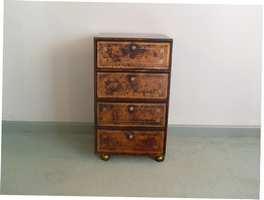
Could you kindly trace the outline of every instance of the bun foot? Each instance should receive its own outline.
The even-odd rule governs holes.
[[[164,156],[162,155],[158,155],[160,156],[156,156],[155,159],[157,162],[161,162],[164,161]]]
[[[102,160],[107,161],[110,159],[110,155],[106,154],[101,154],[100,157]]]

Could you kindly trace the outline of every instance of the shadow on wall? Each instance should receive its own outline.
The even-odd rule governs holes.
[[[93,52],[94,48],[93,43],[93,36],[89,36],[89,37],[71,41],[63,42],[63,44],[56,47],[51,50],[50,58],[52,65],[51,79],[53,83],[51,84],[52,88],[52,95],[54,96],[53,109],[53,115],[56,121],[67,121],[88,122],[92,122],[94,118],[93,114],[94,92],[94,61]]]

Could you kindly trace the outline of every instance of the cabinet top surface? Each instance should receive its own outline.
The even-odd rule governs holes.
[[[146,39],[155,39],[160,40],[158,39],[165,40],[172,40],[167,35],[159,34],[154,34],[136,33],[100,33],[96,35],[93,37],[100,39],[133,39],[137,40]]]

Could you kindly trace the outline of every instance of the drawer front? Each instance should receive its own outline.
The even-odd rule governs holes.
[[[166,104],[162,103],[161,104],[131,103],[111,103],[101,102],[97,104],[97,121],[98,125],[105,126],[134,126],[157,127],[161,127],[165,126],[165,122]]]
[[[131,42],[125,41],[97,41],[97,68],[127,68],[156,69],[165,69],[165,70],[169,68],[170,56],[170,47],[171,43],[167,42],[135,42],[129,41]]]
[[[97,150],[98,152],[121,153],[135,153],[139,154],[156,153],[163,153],[164,133],[163,131],[142,131],[110,130],[98,129],[97,132]]]
[[[143,73],[117,73],[97,72],[97,97],[102,98],[118,98],[141,99],[167,99],[168,78],[168,74],[164,73],[165,74]]]

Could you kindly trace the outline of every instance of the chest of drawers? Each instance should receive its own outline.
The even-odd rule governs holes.
[[[172,46],[172,39],[162,35],[109,35],[104,34],[94,37],[95,61],[95,106],[95,129],[96,139],[95,150],[103,160],[108,160],[112,154],[141,155],[147,155],[158,161],[163,161],[165,156],[166,148],[166,141],[168,118],[169,98]]]

